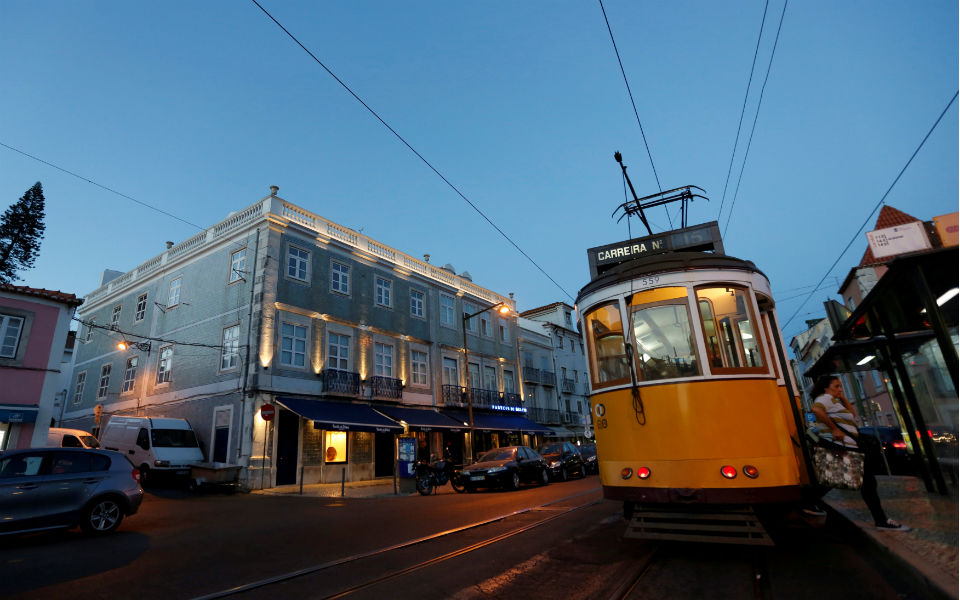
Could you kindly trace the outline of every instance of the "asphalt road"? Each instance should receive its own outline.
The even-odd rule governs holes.
[[[257,495],[205,495],[173,490],[149,490],[139,514],[125,521],[114,535],[91,539],[78,531],[0,538],[0,596],[11,598],[98,598],[179,599],[196,598],[298,571],[306,573],[293,579],[273,582],[233,598],[327,598],[342,590],[353,589],[350,598],[729,598],[805,598],[826,597],[896,599],[919,598],[882,565],[873,564],[828,524],[793,517],[773,531],[778,546],[761,550],[746,547],[660,543],[621,538],[625,528],[616,503],[600,500],[599,479],[593,478],[505,492],[355,499]],[[370,557],[343,562],[382,549],[512,513],[485,525]],[[425,565],[424,561],[441,556],[446,559]]]

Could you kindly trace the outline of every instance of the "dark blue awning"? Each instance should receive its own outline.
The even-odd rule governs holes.
[[[481,413],[474,411],[474,428],[478,430],[515,432],[548,434],[553,433],[550,428],[514,414],[499,414]],[[467,412],[455,411],[447,411],[448,415],[469,426],[469,418]]]
[[[440,429],[450,431],[461,431],[465,429],[463,423],[457,421],[434,410],[391,406],[377,407],[376,410],[395,420],[406,422],[410,431],[422,431],[426,432]]]
[[[38,412],[38,406],[32,405],[0,404],[0,422],[11,423],[35,423]]]
[[[318,429],[344,431],[358,431],[388,433],[402,433],[403,428],[396,423],[372,409],[369,405],[359,404],[323,401],[300,398],[280,397],[276,401],[294,412],[314,422],[314,428]]]

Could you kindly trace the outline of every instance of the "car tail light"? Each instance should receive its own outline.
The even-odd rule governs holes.
[[[138,468],[133,468],[131,475],[134,480],[139,483],[141,480],[141,476],[140,472]]]
[[[626,467],[622,469],[620,474],[622,479],[625,480],[629,479],[632,477],[633,473],[632,469],[628,467]]]
[[[639,479],[647,479],[650,477],[651,473],[650,469],[646,467],[639,467],[637,470],[637,475]]]
[[[734,479],[737,475],[737,470],[732,466],[727,465],[721,468],[721,474],[726,478],[730,479]]]
[[[894,441],[892,444],[893,447],[897,449],[905,449],[907,444],[903,441]]]
[[[749,478],[754,479],[759,476],[759,472],[756,466],[750,465],[745,465],[742,470],[745,476]]]

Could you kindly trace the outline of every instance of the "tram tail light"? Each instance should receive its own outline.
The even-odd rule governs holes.
[[[637,470],[637,474],[638,478],[644,480],[649,478],[651,474],[650,468],[645,467],[639,467]]]
[[[627,480],[631,478],[633,474],[633,473],[632,469],[628,467],[624,467],[621,471],[620,473],[621,477],[623,480]]]
[[[756,466],[750,465],[745,465],[742,470],[745,476],[752,479],[756,479],[759,475],[759,471]]]
[[[894,441],[892,444],[893,447],[897,449],[905,449],[907,444],[903,441]]]
[[[725,478],[730,479],[734,479],[737,475],[737,469],[732,466],[726,465],[721,468],[721,473]]]

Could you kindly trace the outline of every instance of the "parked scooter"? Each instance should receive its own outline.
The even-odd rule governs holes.
[[[462,479],[461,472],[451,460],[445,459],[429,463],[421,460],[416,466],[416,489],[422,495],[430,495],[436,487],[444,485],[449,481],[453,489],[458,493],[463,493],[466,489]]]

